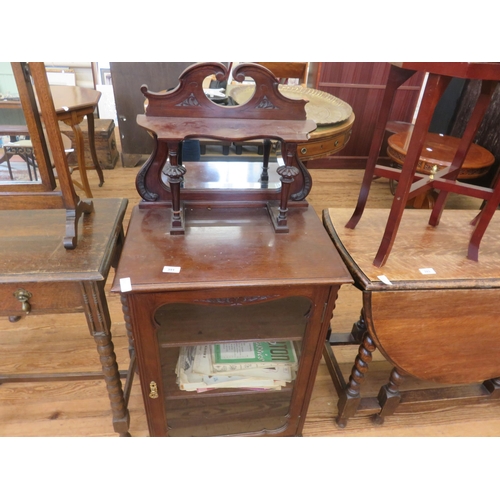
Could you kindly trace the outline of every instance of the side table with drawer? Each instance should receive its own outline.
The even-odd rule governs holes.
[[[123,241],[123,220],[128,201],[124,199],[101,199],[94,202],[95,211],[82,218],[78,246],[72,250],[64,249],[65,210],[42,210],[0,211],[0,315],[14,321],[21,320],[27,314],[85,313],[90,333],[95,340],[103,373],[33,373],[0,374],[0,383],[17,382],[95,380],[104,378],[109,396],[114,430],[121,435],[128,435],[129,425],[129,413],[127,407],[130,383],[123,390],[111,336],[111,321],[104,289],[110,268],[116,265]],[[134,354],[131,358],[131,369],[128,373],[133,372]]]

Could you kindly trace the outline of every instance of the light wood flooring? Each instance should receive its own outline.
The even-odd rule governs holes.
[[[0,436],[116,436],[112,428],[110,407],[104,381],[83,382],[7,383],[0,386]],[[375,426],[368,417],[353,417],[344,430],[335,425],[337,397],[324,362],[321,362],[303,434],[309,436],[500,436],[500,405],[491,403],[474,406],[459,406],[420,414],[403,413],[387,418],[383,426]],[[100,366],[93,339],[89,335],[83,313],[52,316],[29,316],[14,324],[3,318],[0,322],[0,345],[2,373],[37,371],[69,371],[67,367],[84,371],[99,370]],[[323,208],[338,207],[354,207],[363,173],[359,170],[311,170],[314,182],[309,201],[320,216]],[[135,177],[139,168],[122,168],[119,163],[114,170],[104,170],[105,184],[99,189],[95,171],[89,171],[89,179],[95,197],[123,197],[129,199],[126,225],[131,210],[139,200],[135,187]],[[348,332],[358,318],[361,305],[361,293],[352,287],[342,287],[332,323],[335,332]],[[114,275],[112,271],[107,284],[109,305],[113,323],[112,332],[120,369],[126,369],[128,362],[127,341],[119,297],[108,292]],[[147,436],[148,432],[139,384],[136,376],[130,399],[131,436]],[[368,205],[374,208],[389,208],[391,199],[388,180],[380,178],[374,182]],[[449,208],[476,209],[479,205],[478,201],[455,196],[449,203]],[[376,354],[371,373],[388,374],[386,363]],[[357,352],[357,347],[343,347],[342,357],[349,367]],[[378,391],[378,386],[369,383],[367,377],[366,391]]]

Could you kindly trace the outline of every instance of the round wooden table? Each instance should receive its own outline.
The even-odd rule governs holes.
[[[428,133],[426,137],[417,168],[418,173],[432,174],[433,168],[437,171],[450,166],[460,141],[459,138],[448,136],[441,134]],[[474,179],[485,175],[495,160],[494,155],[484,148],[472,142],[468,153],[458,176],[459,179]],[[390,158],[399,165],[403,166],[411,136],[411,132],[401,132],[390,136],[388,140],[388,147],[387,152]]]
[[[312,119],[318,127],[309,134],[309,141],[297,145],[297,154],[298,159],[305,163],[310,160],[327,157],[343,149],[350,137],[355,117],[349,104],[330,94],[308,87],[285,85],[279,85],[279,91],[286,97],[293,99],[303,99],[309,101],[305,107],[307,119]],[[227,88],[227,94],[233,98],[237,104],[244,104],[252,97],[254,90],[254,85],[238,85]]]
[[[417,172],[431,175],[436,172],[450,166],[452,162],[460,141],[458,138],[441,134],[428,133],[426,137],[418,163]],[[477,144],[472,143],[458,176],[458,180],[467,180],[479,178],[487,174],[495,159],[492,153]],[[395,163],[402,167],[405,159],[411,137],[412,129],[391,135],[388,139],[388,145],[387,154]],[[431,190],[409,201],[409,206],[415,208],[433,208],[436,197],[435,191]],[[395,193],[395,181],[391,180],[391,193]]]

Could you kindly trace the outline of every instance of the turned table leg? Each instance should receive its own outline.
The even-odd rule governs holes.
[[[377,397],[381,408],[380,413],[374,416],[374,422],[380,424],[384,423],[384,418],[394,413],[401,400],[401,395],[399,391],[399,387],[404,379],[403,375],[401,375],[395,367],[391,373],[389,382],[381,388]]]
[[[129,431],[130,420],[129,413],[125,400],[111,335],[111,322],[104,293],[103,287],[98,286],[95,282],[82,282],[82,292],[86,316],[90,332],[96,343],[112,411],[113,428],[121,436],[130,436]]]
[[[355,343],[361,343],[365,334],[366,334],[367,330],[366,322],[365,321],[363,308],[361,311],[359,320],[355,323],[353,325],[351,332],[351,336]]]
[[[354,415],[360,403],[360,386],[364,380],[364,376],[368,369],[368,364],[372,359],[372,353],[376,348],[374,343],[368,332],[366,332],[358,351],[358,354],[355,360],[347,386],[343,394],[340,396],[338,404],[338,415],[335,422],[341,427],[345,427],[348,419]]]

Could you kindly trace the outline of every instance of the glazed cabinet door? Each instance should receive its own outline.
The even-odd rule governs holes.
[[[319,287],[296,287],[228,289],[164,293],[148,293],[129,295],[129,303],[143,394],[151,436],[281,435],[295,435],[300,434],[312,389],[337,289],[331,290],[329,286]],[[213,346],[220,346],[224,352],[247,347],[254,344],[269,346],[276,351],[292,346],[298,362],[295,370],[291,368],[292,376],[277,389],[238,386],[201,388],[179,377],[179,355],[189,353],[188,358],[197,349],[209,358],[213,355]],[[217,373],[217,380],[223,380],[226,375],[235,375],[230,367],[227,372]],[[190,364],[181,357],[181,363]]]

